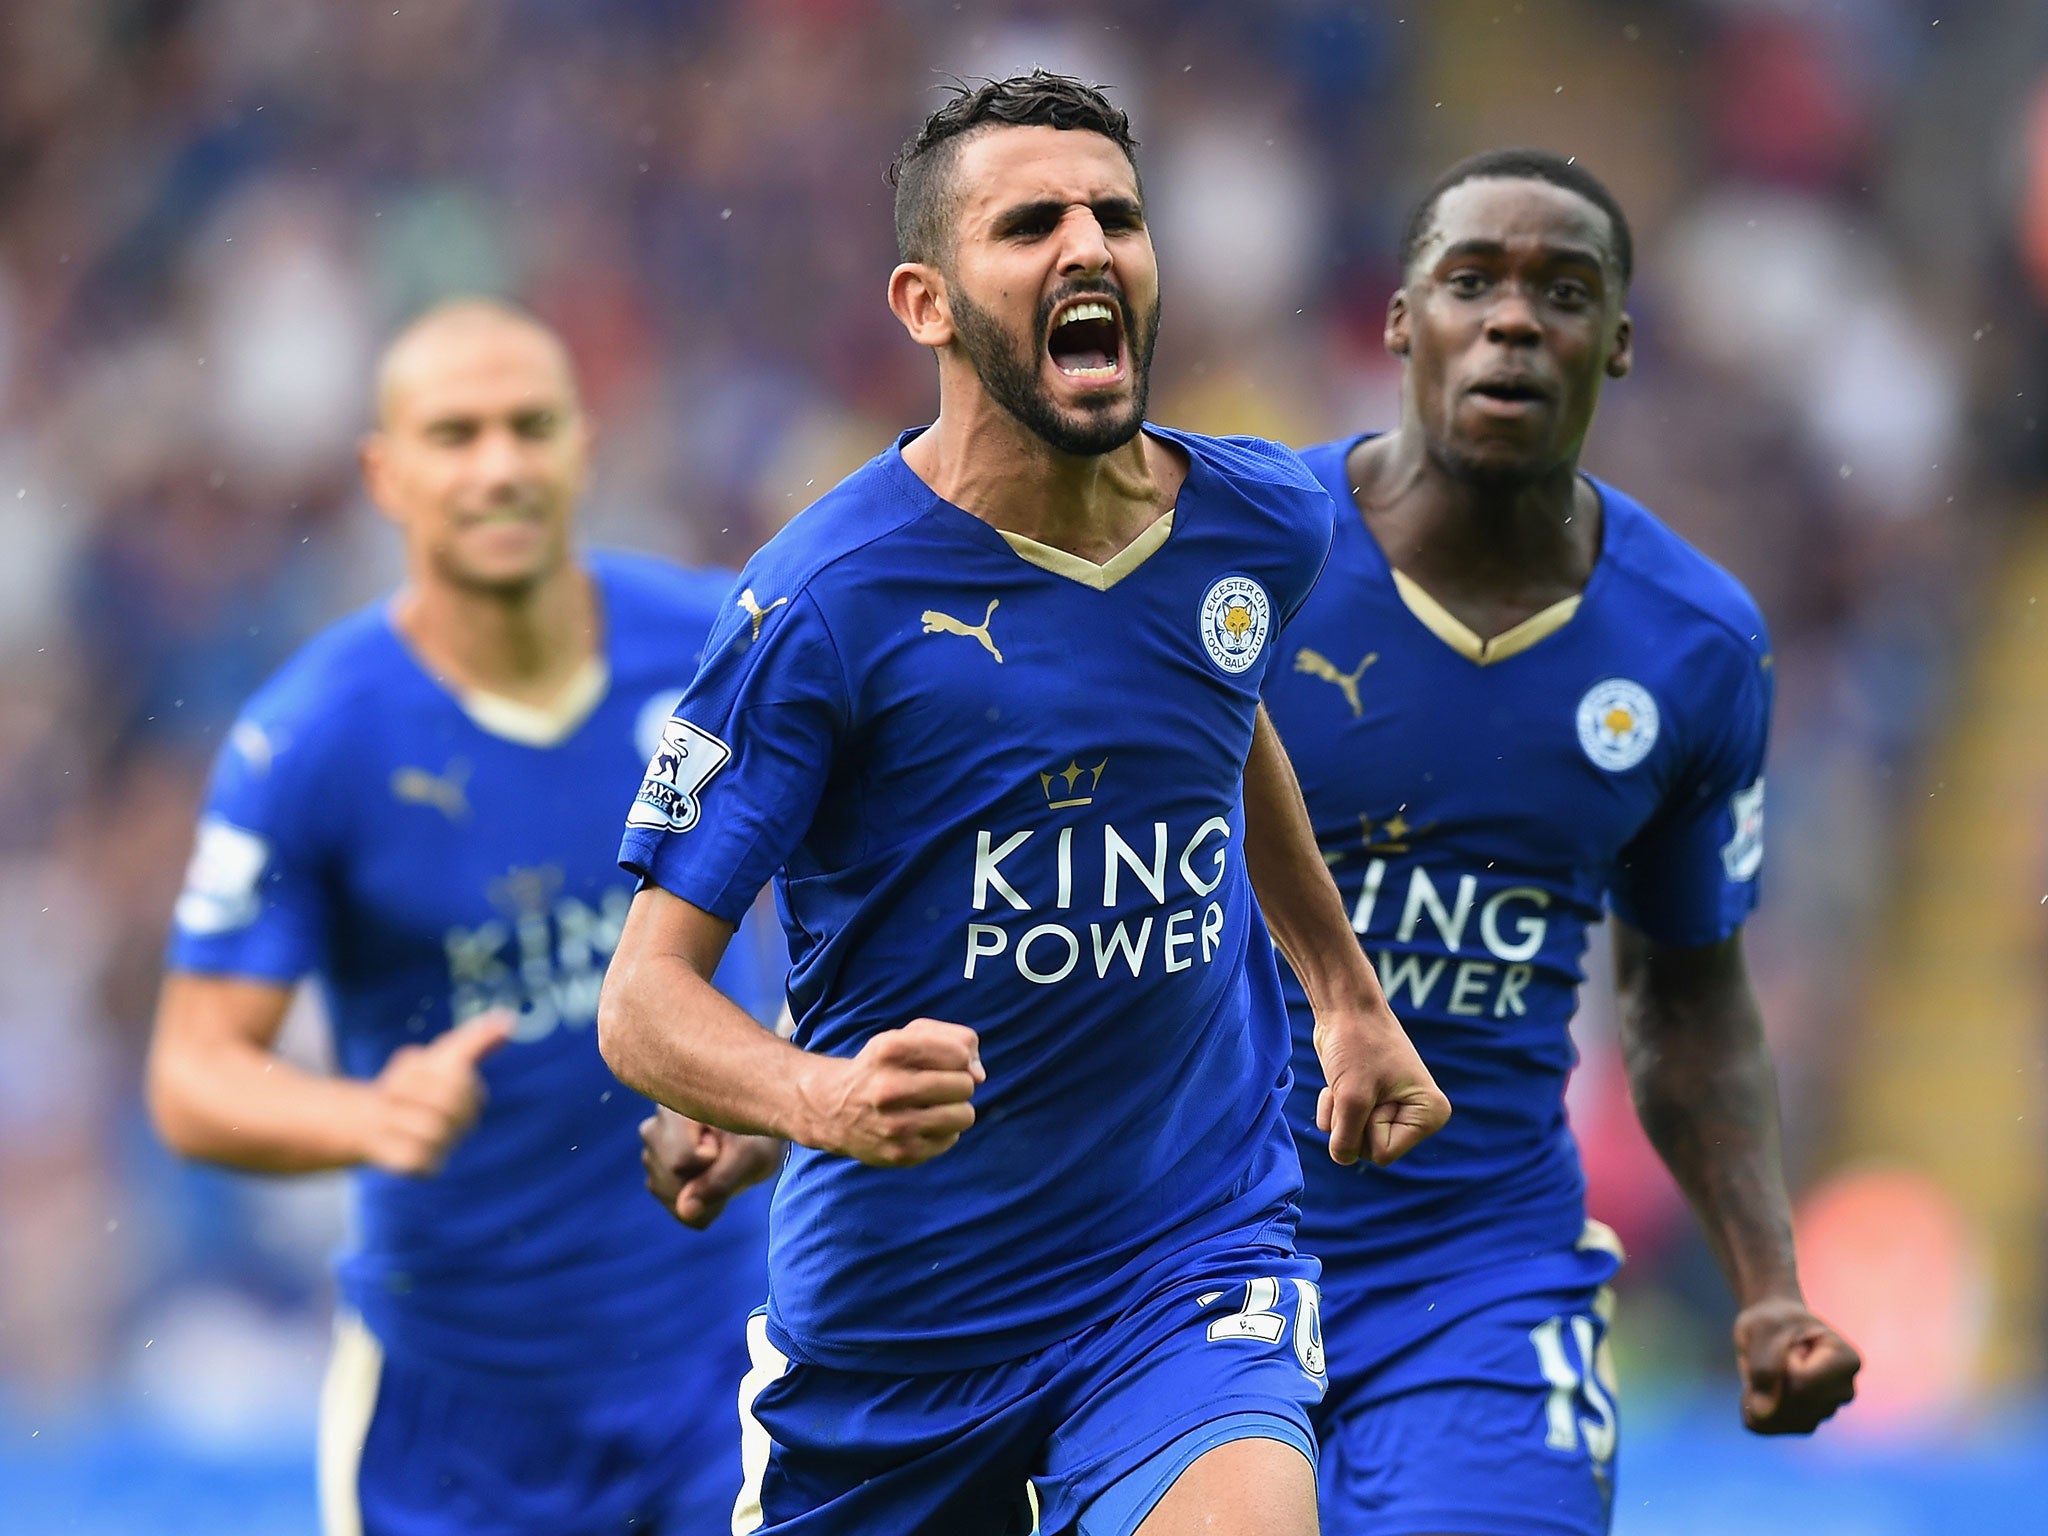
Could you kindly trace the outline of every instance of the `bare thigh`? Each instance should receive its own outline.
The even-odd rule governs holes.
[[[1318,1536],[1315,1477],[1310,1464],[1295,1447],[1273,1439],[1252,1438],[1228,1442],[1209,1451],[1190,1464],[1138,1528],[1137,1536]]]

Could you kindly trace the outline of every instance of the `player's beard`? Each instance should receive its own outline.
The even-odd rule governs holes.
[[[1041,303],[1028,344],[1021,346],[995,315],[972,301],[956,283],[950,286],[951,313],[959,341],[987,394],[1026,427],[1058,452],[1072,456],[1099,456],[1126,445],[1139,431],[1145,418],[1151,363],[1160,310],[1158,299],[1143,320],[1131,315],[1120,291],[1114,295],[1130,329],[1124,342],[1131,358],[1130,390],[1124,397],[1073,410],[1056,405],[1043,386],[1039,364],[1045,356],[1053,313],[1079,293],[1104,293],[1104,284],[1090,284],[1056,292]]]

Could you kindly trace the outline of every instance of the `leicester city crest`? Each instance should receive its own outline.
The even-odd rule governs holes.
[[[1659,731],[1659,712],[1654,699],[1641,685],[1623,678],[1612,678],[1595,683],[1582,698],[1577,709],[1577,734],[1584,752],[1595,765],[1610,772],[1627,771],[1643,761],[1654,745]]]
[[[1259,583],[1246,575],[1229,575],[1216,580],[1206,592],[1199,615],[1202,640],[1211,660],[1224,672],[1237,676],[1251,667],[1262,652],[1270,627],[1270,601]]]

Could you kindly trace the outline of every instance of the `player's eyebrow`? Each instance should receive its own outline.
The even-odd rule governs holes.
[[[1433,267],[1461,258],[1502,258],[1507,252],[1506,242],[1486,237],[1472,237],[1449,244],[1437,255]],[[1606,263],[1602,253],[1595,248],[1574,243],[1546,243],[1541,248],[1541,254],[1547,261],[1577,263],[1605,272]]]
[[[1000,238],[1038,224],[1050,226],[1056,223],[1072,203],[1053,198],[1041,198],[1009,207],[996,214],[992,222],[993,232]],[[1143,205],[1134,197],[1113,195],[1089,200],[1087,205],[1100,224],[1106,225],[1131,226],[1143,223]]]

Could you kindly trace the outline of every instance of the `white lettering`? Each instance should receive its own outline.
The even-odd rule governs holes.
[[[1493,1012],[1495,1018],[1503,1017],[1509,1010],[1519,1017],[1527,1012],[1521,995],[1533,975],[1533,968],[1526,964],[1515,964],[1509,966],[1503,976]]]
[[[1123,921],[1119,921],[1111,933],[1108,945],[1104,943],[1102,927],[1099,923],[1091,923],[1090,928],[1099,978],[1106,978],[1111,959],[1120,953],[1128,965],[1133,978],[1139,975],[1154,919],[1148,915],[1142,921],[1133,942]]]
[[[521,1043],[529,1043],[544,1037],[555,1029],[560,1021],[552,999],[543,992],[528,995],[518,1003],[516,1020],[512,1028],[511,1040]]]
[[[1403,955],[1396,959],[1389,951],[1381,950],[1378,966],[1389,1008],[1393,1007],[1401,987],[1406,984],[1415,1007],[1425,1007],[1435,984],[1447,962],[1441,956],[1431,962],[1426,973],[1422,969],[1421,956]]]
[[[1058,908],[1063,910],[1071,907],[1072,875],[1071,847],[1074,829],[1071,825],[1060,829],[1057,845],[1058,881],[1056,904]]]
[[[1216,816],[1203,823],[1184,849],[1179,862],[1180,871],[1190,887],[1196,894],[1206,896],[1213,892],[1224,878],[1227,864],[1227,847],[1230,834],[1230,823],[1222,816]],[[1215,873],[1205,884],[1191,866],[1191,859],[1211,832],[1219,833],[1225,841],[1215,852]]]
[[[1035,926],[1022,936],[1016,950],[1016,962],[1019,973],[1031,982],[1042,985],[1051,985],[1063,980],[1072,972],[1078,962],[1080,951],[1078,939],[1072,931],[1061,925],[1048,923]],[[1056,971],[1042,972],[1033,967],[1029,959],[1029,952],[1034,941],[1047,936],[1053,936],[1064,941],[1067,951],[1065,962]]]
[[[473,930],[457,927],[447,930],[444,936],[444,949],[449,964],[451,981],[457,985],[494,986],[508,975],[508,968],[499,960],[498,951],[509,936],[506,925],[497,920],[490,920]]]
[[[1584,1397],[1597,1416],[1597,1420],[1580,1419],[1580,1426],[1585,1434],[1588,1456],[1597,1463],[1607,1463],[1614,1455],[1618,1433],[1615,1410],[1602,1381],[1593,1321],[1583,1314],[1571,1317],[1572,1332],[1581,1359],[1586,1365],[1580,1384]]]
[[[1551,898],[1545,890],[1530,886],[1517,886],[1501,890],[1488,899],[1480,914],[1480,934],[1486,949],[1501,960],[1513,962],[1528,961],[1539,951],[1546,935],[1547,923],[1545,919],[1526,916],[1515,916],[1512,921],[1519,938],[1511,943],[1501,936],[1499,922],[1501,910],[1508,901],[1526,899],[1539,909],[1547,909]]]
[[[1352,913],[1351,925],[1356,933],[1363,935],[1368,929],[1387,868],[1387,861],[1382,858],[1375,858],[1369,863],[1358,900]]]
[[[991,834],[985,830],[977,832],[973,905],[975,911],[986,910],[991,888],[997,889],[1015,910],[1030,911],[1029,904],[1007,881],[998,870],[999,863],[1032,836],[1032,829],[1026,829],[1013,835],[996,848],[991,848]]]
[[[564,1022],[588,1025],[596,1019],[603,972],[593,969],[570,972],[556,979],[553,989],[556,1010]]]
[[[1427,909],[1446,949],[1455,952],[1458,948],[1476,896],[1476,877],[1469,875],[1460,876],[1455,914],[1447,910],[1426,869],[1419,866],[1414,869],[1402,919],[1396,933],[1397,941],[1408,942],[1412,940],[1423,910]]]
[[[1494,962],[1470,960],[1461,963],[1456,973],[1448,1002],[1448,1010],[1454,1014],[1464,1016],[1479,1016],[1484,1010],[1484,992],[1487,984],[1498,967]]]
[[[1202,959],[1205,964],[1210,962],[1220,943],[1225,914],[1220,903],[1212,902],[1204,910],[1200,930],[1202,942]]]
[[[557,943],[557,963],[567,969],[576,969],[607,958],[616,948],[630,901],[624,892],[614,889],[606,892],[601,910],[595,910],[579,900],[568,898],[558,903],[555,914],[559,935]]]
[[[985,956],[1001,955],[1007,944],[1007,936],[1001,928],[991,924],[971,923],[968,927],[968,945],[963,975],[966,980],[974,980],[977,958]]]
[[[552,972],[551,931],[547,912],[543,911],[523,916],[518,923],[516,931],[520,953],[520,972],[529,988],[545,987]]]
[[[1193,963],[1189,958],[1176,958],[1177,949],[1191,947],[1196,939],[1193,931],[1179,931],[1192,928],[1193,914],[1192,909],[1182,909],[1171,914],[1166,923],[1163,940],[1163,949],[1166,970],[1170,973],[1186,969]]]
[[[1120,866],[1127,864],[1156,902],[1165,901],[1165,875],[1167,855],[1167,828],[1165,822],[1154,822],[1155,850],[1151,865],[1141,862],[1136,850],[1126,843],[1113,825],[1105,823],[1105,868],[1103,906],[1112,910],[1117,906]]]

